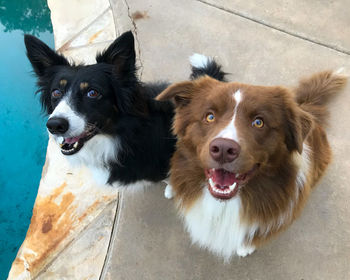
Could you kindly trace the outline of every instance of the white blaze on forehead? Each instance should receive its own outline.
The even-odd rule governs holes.
[[[50,118],[54,117],[63,118],[67,120],[69,124],[69,128],[67,132],[65,133],[65,137],[72,137],[77,136],[83,133],[85,129],[86,123],[85,119],[76,112],[73,110],[68,101],[67,97],[63,99],[62,99],[56,107],[50,116]]]
[[[240,103],[242,98],[242,94],[240,90],[237,90],[234,94],[233,92],[233,97],[236,101],[235,112],[237,109],[237,107],[239,103]]]
[[[237,142],[239,142],[237,131],[237,129],[235,125],[235,122],[237,113],[237,109],[242,99],[242,94],[240,90],[237,90],[232,96],[234,100],[235,98],[236,104],[234,110],[232,119],[226,127],[218,133],[218,135],[214,138],[224,138],[231,139]]]

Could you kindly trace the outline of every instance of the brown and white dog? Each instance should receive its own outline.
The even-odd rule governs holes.
[[[160,94],[156,99],[161,100],[173,99],[176,105],[176,114],[172,128],[178,137],[177,148],[171,162],[170,186],[166,190],[166,197],[173,193],[177,205],[193,241],[228,260],[233,255],[245,256],[252,253],[256,248],[291,224],[299,215],[312,189],[324,173],[331,159],[331,151],[324,128],[328,113],[325,105],[346,85],[346,78],[327,70],[301,81],[294,90],[279,86],[258,86],[232,82],[223,82],[204,75],[194,80],[173,84]],[[213,66],[213,60],[197,54],[192,60],[195,64],[193,69],[205,68],[209,61]]]

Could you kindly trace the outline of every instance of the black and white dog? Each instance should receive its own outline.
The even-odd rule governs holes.
[[[119,37],[104,51],[96,56],[97,63],[93,65],[75,65],[71,63],[63,56],[55,52],[40,40],[30,35],[25,35],[25,43],[28,57],[38,78],[38,84],[42,106],[49,115],[47,126],[49,132],[60,147],[61,151],[71,162],[88,166],[99,183],[105,183],[117,186],[145,186],[162,180],[167,177],[169,168],[169,161],[174,151],[176,139],[171,132],[171,126],[173,115],[173,105],[169,102],[154,101],[154,97],[166,87],[167,83],[142,84],[136,76],[134,38],[132,32],[126,32]]]

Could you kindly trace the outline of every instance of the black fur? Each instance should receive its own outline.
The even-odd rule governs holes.
[[[139,180],[159,181],[167,177],[169,168],[169,161],[174,151],[176,139],[171,132],[171,126],[173,115],[173,105],[169,102],[154,101],[154,97],[160,93],[169,84],[163,83],[145,84],[140,82],[136,76],[134,39],[131,32],[126,32],[118,38],[103,52],[97,55],[96,59],[97,63],[93,65],[75,65],[71,63],[63,56],[58,54],[38,39],[29,35],[25,35],[25,42],[28,57],[38,78],[38,84],[42,105],[48,114],[52,113],[59,102],[66,94],[70,94],[71,105],[75,111],[86,118],[88,123],[96,126],[99,134],[110,135],[119,141],[121,147],[114,160],[104,163],[111,173],[107,182],[111,184],[117,181],[125,185],[133,183]],[[99,98],[87,98],[86,94],[89,89],[93,89],[99,92]],[[57,89],[63,94],[61,98],[52,98],[52,92]],[[80,85],[88,82],[88,89],[82,89]],[[67,84],[63,86],[59,81],[67,80]]]
[[[191,81],[192,80],[197,79],[202,76],[207,75],[211,77],[220,81],[226,81],[225,76],[228,74],[222,71],[222,66],[217,63],[213,58],[209,58],[208,62],[204,68],[199,68],[192,66],[191,68],[192,72],[190,76]]]

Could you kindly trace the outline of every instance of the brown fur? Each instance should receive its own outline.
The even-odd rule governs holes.
[[[176,106],[176,113],[173,125],[174,132],[178,137],[177,150],[172,158],[170,182],[175,192],[177,204],[185,211],[191,208],[202,193],[202,189],[207,185],[204,170],[208,168],[220,168],[209,156],[209,142],[231,121],[236,104],[232,94],[239,89],[243,94],[243,100],[239,105],[235,124],[239,133],[241,152],[238,158],[231,163],[226,164],[225,168],[238,173],[248,172],[257,162],[260,166],[252,178],[238,191],[242,201],[243,213],[241,218],[249,224],[256,223],[260,226],[253,237],[253,246],[259,246],[272,236],[284,229],[299,215],[313,187],[319,181],[331,159],[331,152],[323,126],[327,116],[326,104],[345,86],[346,79],[331,72],[323,72],[301,81],[296,89],[292,90],[282,87],[269,87],[220,82],[207,76],[197,80],[178,83],[171,86],[161,93],[156,99],[160,100],[173,99]],[[310,166],[303,186],[298,186],[297,179],[298,166],[294,158],[303,152],[303,143],[309,147]],[[257,116],[262,116],[266,124],[263,129],[252,128],[252,120]],[[208,112],[215,113],[215,122],[209,123],[204,120]]]

